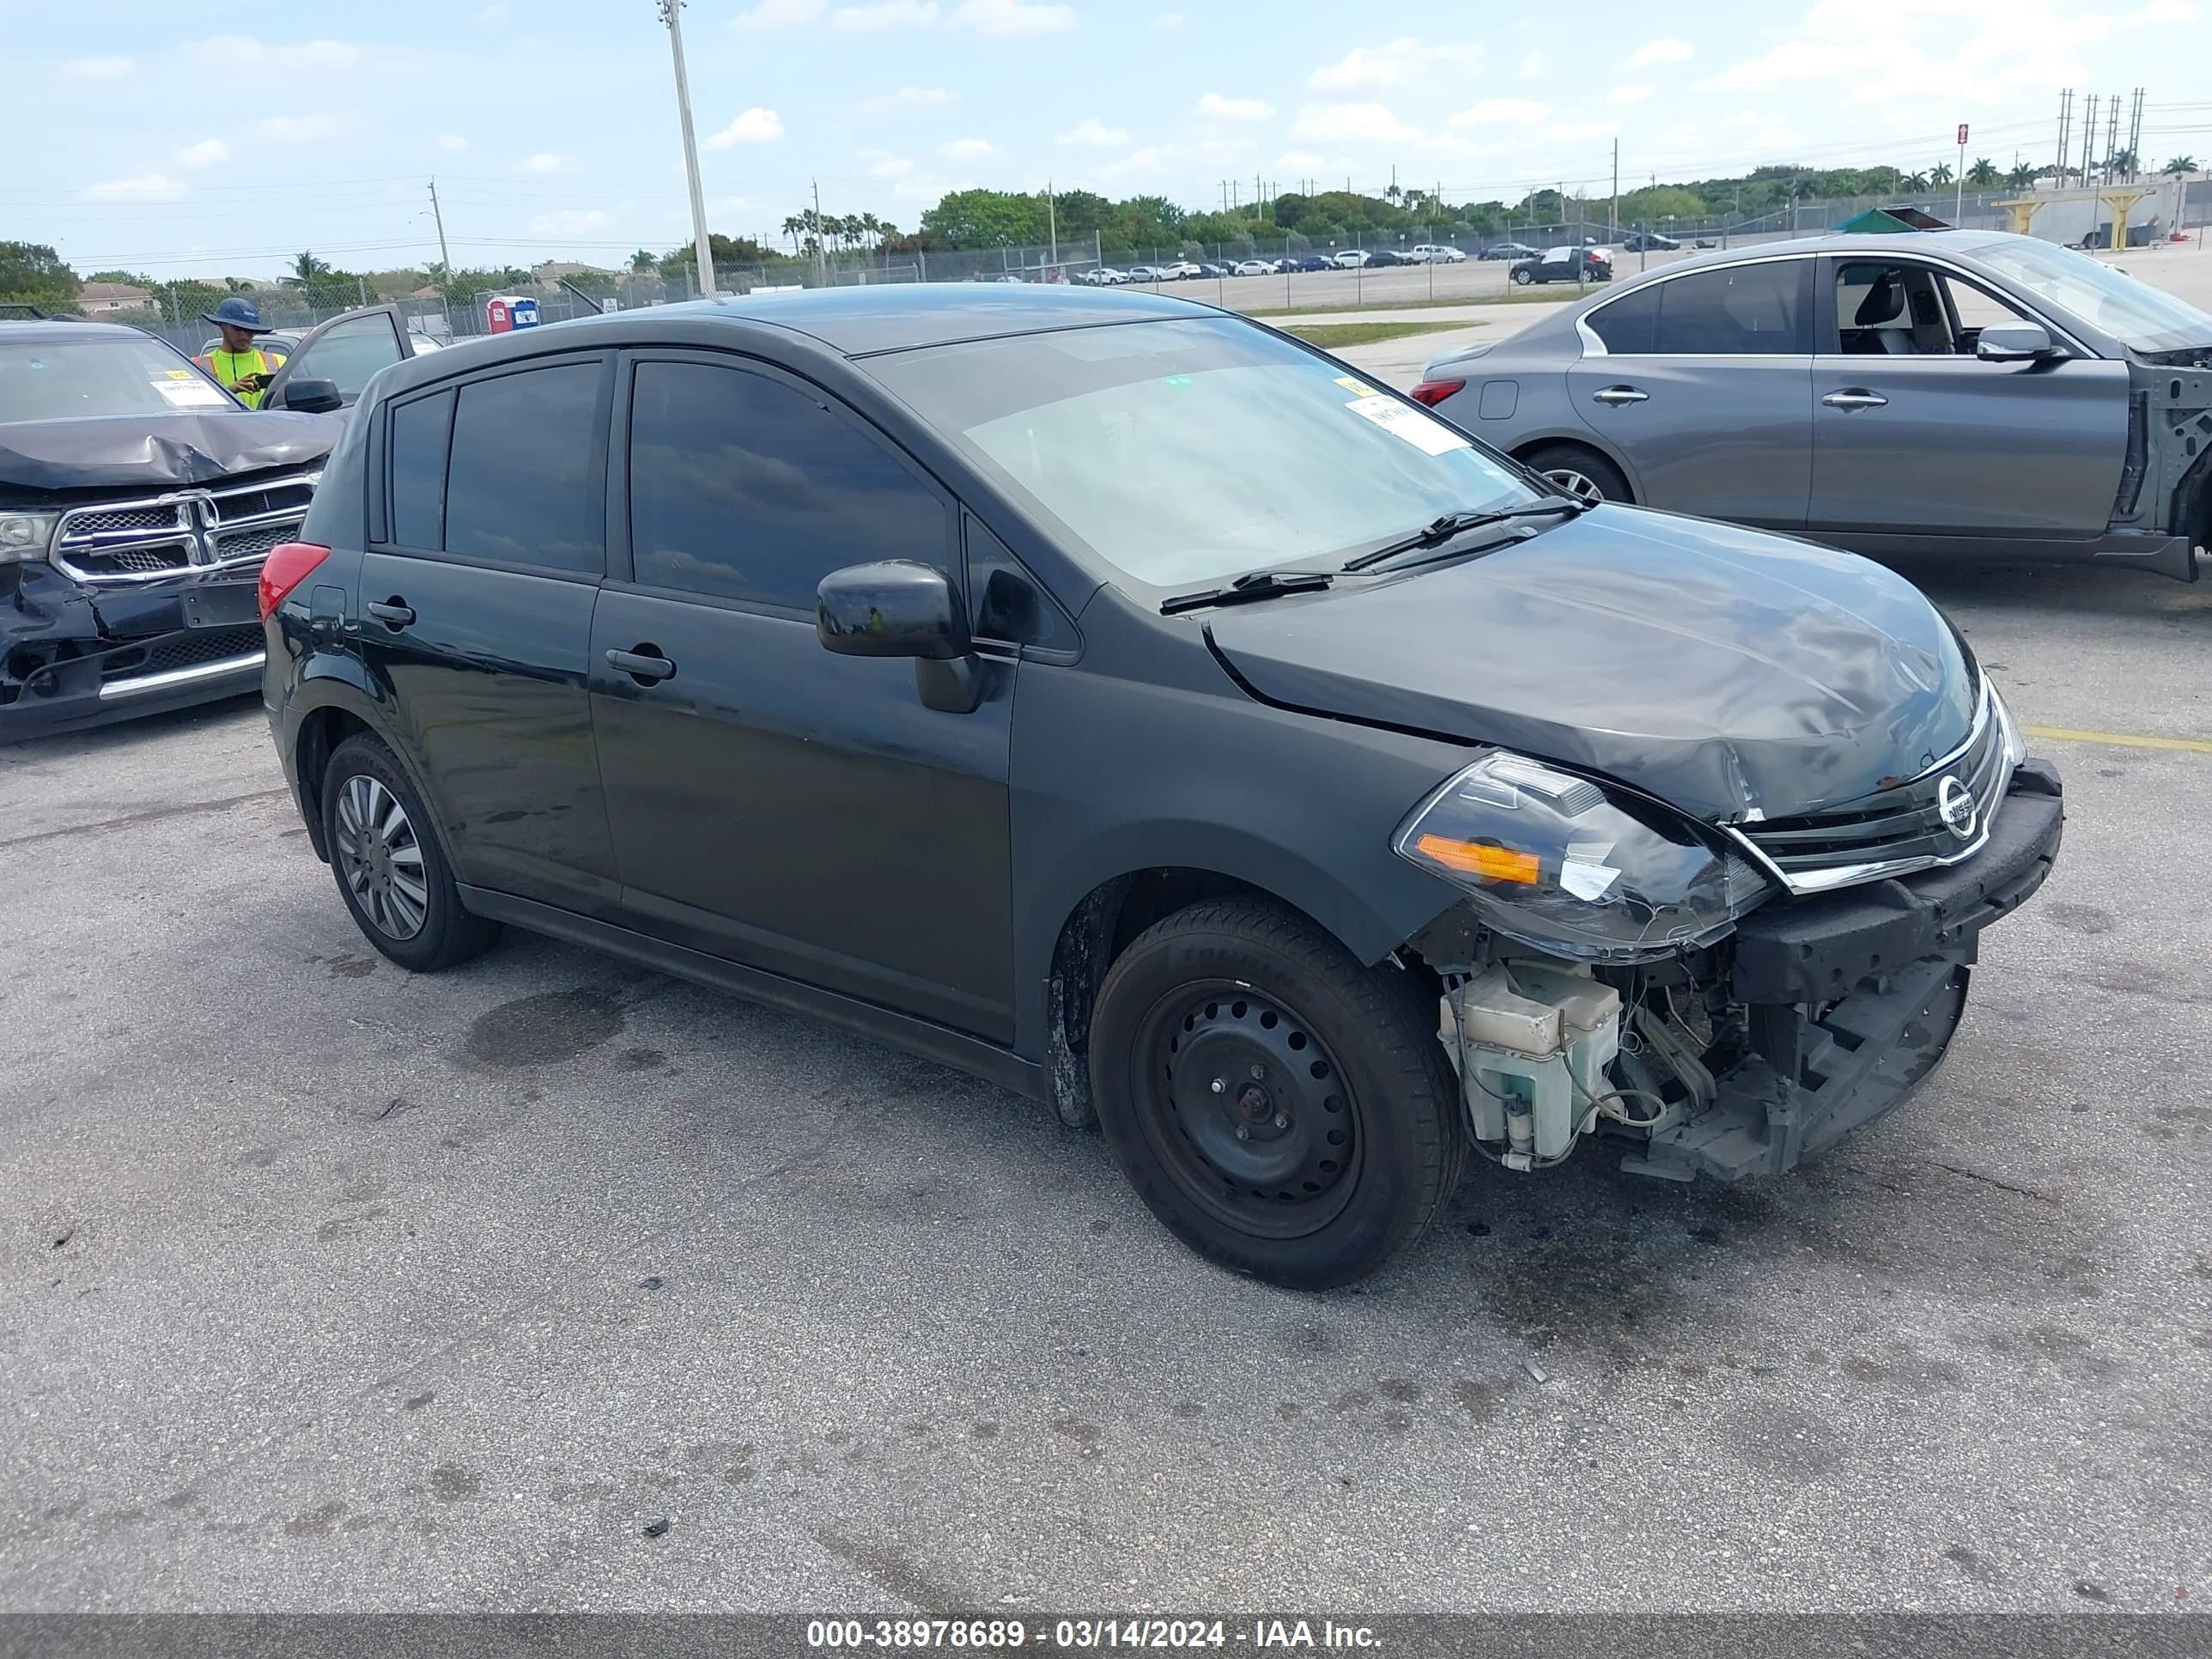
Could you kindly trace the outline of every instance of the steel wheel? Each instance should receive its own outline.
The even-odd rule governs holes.
[[[401,802],[378,778],[358,772],[345,780],[338,793],[337,831],[332,849],[342,878],[359,902],[361,912],[381,932],[395,941],[410,940],[421,933],[428,917],[429,898],[422,845]]]
[[[1571,496],[1593,505],[1602,503],[1607,498],[1600,485],[1585,473],[1570,466],[1545,470],[1541,476]]]
[[[1146,1133],[1166,1171],[1191,1201],[1221,1222],[1255,1237],[1281,1239],[1316,1233],[1341,1212],[1357,1186],[1361,1146],[1350,1087],[1334,1056],[1296,1012],[1236,981],[1185,986],[1155,1004],[1143,1024],[1138,1052],[1146,1060],[1150,1082],[1142,1107]]]

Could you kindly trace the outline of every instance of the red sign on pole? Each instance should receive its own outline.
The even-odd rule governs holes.
[[[1968,125],[1962,122],[1958,125],[1956,143],[1962,148],[1968,143],[1969,131]]]

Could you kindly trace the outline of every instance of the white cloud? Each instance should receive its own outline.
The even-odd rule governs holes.
[[[1103,181],[1117,181],[1137,176],[1158,173],[1172,161],[1175,153],[1162,147],[1147,146],[1093,169],[1095,175]]]
[[[598,210],[562,210],[538,216],[532,220],[530,228],[534,234],[559,236],[575,235],[606,227],[609,216]]]
[[[1267,120],[1275,113],[1273,106],[1257,99],[1233,99],[1214,93],[1206,93],[1198,101],[1194,112],[1198,118],[1206,120],[1244,123]]]
[[[1153,20],[1152,27],[1157,29],[1177,29],[1182,27],[1187,21],[1184,14],[1179,11],[1163,13]]]
[[[940,154],[951,159],[981,159],[997,154],[996,148],[989,141],[975,137],[965,137],[951,141],[940,146]]]
[[[473,21],[481,25],[489,26],[503,21],[507,15],[507,7],[503,3],[493,3],[484,7],[474,14]]]
[[[1302,149],[1286,151],[1278,158],[1277,166],[1281,168],[1306,172],[1317,171],[1326,165],[1325,159],[1316,152]]]
[[[893,92],[864,100],[857,107],[860,112],[872,115],[896,112],[922,112],[950,109],[959,103],[958,94],[945,88],[906,85]]]
[[[1401,122],[1384,106],[1372,101],[1328,105],[1311,105],[1302,107],[1291,130],[1293,137],[1323,143],[1404,143],[1419,138],[1419,130]]]
[[[207,138],[178,151],[175,160],[186,168],[199,169],[226,161],[230,154],[228,144],[219,138]]]
[[[1073,128],[1055,134],[1055,142],[1060,144],[1093,148],[1110,148],[1126,144],[1131,137],[1126,130],[1109,129],[1093,117],[1084,120]]]
[[[135,68],[134,61],[127,57],[112,56],[94,56],[70,59],[62,65],[62,75],[70,79],[98,81],[118,79],[129,76]]]
[[[1511,98],[1486,99],[1449,117],[1449,125],[1457,128],[1492,125],[1525,125],[1542,119],[1550,111],[1547,104],[1535,100]]]
[[[1418,81],[1436,71],[1452,70],[1473,70],[1480,67],[1481,47],[1471,43],[1427,44],[1411,37],[1401,37],[1376,48],[1357,47],[1335,64],[1316,70],[1309,78],[1309,85],[1320,91],[1340,91],[1390,87]]]
[[[1521,74],[1525,78],[1535,78],[1541,76],[1546,67],[1546,60],[1542,52],[1532,51],[1524,58],[1521,68]]]
[[[83,199],[99,201],[154,202],[175,200],[185,194],[185,186],[177,179],[158,172],[134,177],[101,181],[88,186],[81,194]]]
[[[546,152],[536,152],[514,163],[516,170],[534,173],[549,174],[562,172],[568,166],[565,158],[556,153]]]
[[[782,125],[777,112],[757,106],[744,110],[725,127],[705,140],[705,148],[718,150],[729,149],[742,144],[775,143],[784,136]]]
[[[1615,106],[1626,106],[1642,103],[1649,100],[1654,94],[1655,88],[1646,82],[1617,87],[1609,90],[1606,95],[1607,103]]]
[[[1624,70],[1632,70],[1659,64],[1686,61],[1693,55],[1692,47],[1681,40],[1670,38],[1662,38],[1644,44],[1620,62],[1618,67]]]
[[[319,112],[302,116],[280,115],[267,117],[256,125],[258,136],[277,143],[302,143],[325,141],[357,130],[360,125],[358,117]]]
[[[799,26],[814,21],[827,9],[826,0],[760,0],[758,3],[733,19],[733,26],[741,28],[761,28]]]
[[[449,132],[438,134],[435,143],[441,150],[454,152],[465,150],[468,147],[468,139],[459,135]]]
[[[940,19],[939,9],[933,0],[873,0],[872,3],[840,7],[830,14],[831,26],[840,29],[860,32],[872,32],[903,27],[927,27],[935,25]]]
[[[1077,20],[1071,6],[1056,3],[1030,3],[1028,0],[963,0],[952,13],[951,22],[957,27],[974,28],[981,33],[1007,35],[1056,32],[1073,27]]]
[[[270,45],[248,36],[222,35],[194,42],[188,50],[201,64],[239,76],[247,71],[263,72],[269,77],[280,78],[305,71],[349,67],[358,64],[366,55],[364,48],[356,44],[321,38],[296,45]]]
[[[894,155],[884,155],[872,161],[870,169],[871,176],[881,179],[896,179],[907,177],[915,171],[915,164],[908,158]]]

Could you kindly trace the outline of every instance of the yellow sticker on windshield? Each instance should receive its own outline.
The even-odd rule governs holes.
[[[197,378],[191,371],[187,369],[170,369],[164,372],[168,379],[173,380],[190,380]]]
[[[1348,376],[1335,377],[1334,383],[1362,398],[1368,398],[1378,396],[1376,390],[1355,378]]]

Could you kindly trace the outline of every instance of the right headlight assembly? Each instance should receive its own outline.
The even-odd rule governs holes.
[[[1686,820],[1638,799],[1618,799],[1594,782],[1510,751],[1496,750],[1457,774],[1411,813],[1394,837],[1394,849],[1408,860],[1462,887],[1486,922],[1497,932],[1565,958],[1601,962],[1650,961],[1714,940],[1773,890],[1748,861],[1707,844]]]

